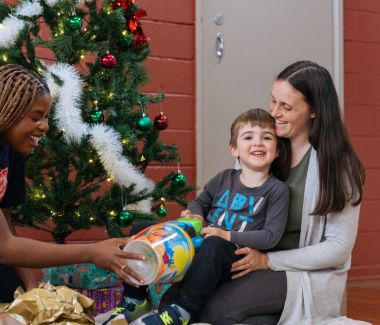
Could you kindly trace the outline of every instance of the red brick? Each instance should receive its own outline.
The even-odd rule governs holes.
[[[191,61],[187,61],[171,59],[166,59],[148,58],[146,65],[147,72],[150,77],[150,82],[141,90],[145,92],[155,92],[162,91],[169,94],[181,94],[194,95],[195,91],[195,63]]]
[[[155,22],[147,21],[143,23],[144,32],[150,39],[149,43],[152,51],[151,56],[192,60],[195,58],[195,30],[193,26],[169,23]]]
[[[378,122],[380,118],[380,106],[374,106],[352,105],[346,105],[344,113],[345,117],[345,125],[347,126],[350,135],[357,135],[380,136],[380,130]]]
[[[50,242],[54,240],[50,234],[50,233],[40,230],[38,230],[34,228],[27,227],[23,227],[17,226],[16,229],[17,234],[19,237],[23,237],[35,239],[37,240]]]
[[[380,13],[380,2],[377,0],[368,0],[364,1],[352,0],[344,0],[344,9],[354,9],[363,11],[376,12]]]
[[[146,10],[148,14],[147,19],[155,20],[172,22],[176,22],[184,24],[194,24],[195,20],[195,1],[189,0],[164,0],[160,1],[154,0],[139,0],[137,5],[141,8]]]
[[[351,138],[352,142],[355,149],[359,157],[363,164],[367,168],[380,168],[380,137],[362,137],[356,136]]]
[[[360,265],[376,265],[380,260],[380,249],[379,251],[380,243],[380,232],[372,232],[368,233],[364,233],[358,234],[352,256],[353,256],[352,264],[353,266]]]
[[[149,105],[149,114],[153,119],[160,114],[161,109],[164,114],[169,118],[169,124],[167,130],[195,130],[195,100],[194,96],[186,95],[181,95],[165,94],[165,100],[161,103],[153,104]],[[160,132],[166,132],[165,130]]]
[[[349,274],[348,276],[350,280],[361,279],[375,278],[379,279],[380,269],[380,265],[355,265],[350,269]]]
[[[379,215],[380,207],[380,200],[364,200],[361,205],[360,217],[359,226],[359,232],[380,232],[380,213]]]
[[[380,75],[368,74],[361,74],[345,73],[345,104],[358,104],[371,105],[375,106],[379,104],[380,100],[380,93],[379,89],[380,81]]]
[[[366,42],[371,42],[380,43],[380,13],[361,12],[357,11],[349,10],[344,10],[344,41],[352,40]]]
[[[367,73],[374,74],[380,74],[380,44],[359,42],[346,41],[344,47],[344,60],[345,72]]]
[[[177,145],[180,158],[181,158],[181,165],[185,166],[189,165],[193,166],[195,163],[195,136],[193,131],[173,131],[169,130],[160,134],[160,138],[164,143],[171,144],[171,143]]]
[[[364,199],[369,200],[380,200],[380,169],[378,168],[376,169],[366,169],[366,183],[364,189]]]
[[[159,181],[169,174],[173,172],[177,172],[177,165],[167,165],[163,166],[162,165],[158,166],[150,166],[146,169],[145,174],[145,175],[151,179],[156,182]],[[181,171],[185,176],[189,185],[195,184],[195,170],[194,166],[186,166],[180,165],[180,169]]]

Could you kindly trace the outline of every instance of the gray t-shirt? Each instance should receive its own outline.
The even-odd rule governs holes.
[[[252,188],[247,187],[241,183],[240,176],[241,170],[227,169],[217,175],[206,184],[202,193],[189,203],[188,208],[193,214],[198,214],[204,217],[207,221],[208,225],[222,228],[231,232],[231,241],[241,247],[249,247],[261,250],[267,250],[273,248],[280,240],[284,232],[287,222],[289,198],[289,192],[286,184],[278,180],[274,176],[270,175],[266,181],[260,186]]]

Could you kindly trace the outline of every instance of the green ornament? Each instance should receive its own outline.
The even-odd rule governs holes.
[[[137,123],[136,127],[141,131],[148,131],[152,126],[152,122],[150,118],[148,116],[144,115],[137,121]]]
[[[119,222],[122,227],[127,226],[132,222],[133,218],[132,214],[129,211],[125,210],[121,212],[120,211],[119,218]]]
[[[96,109],[89,114],[89,118],[92,123],[100,123],[104,121],[104,116],[101,110]]]
[[[123,33],[117,40],[117,45],[124,49],[128,48],[132,43],[133,41],[133,36],[132,38],[129,34],[124,35]]]
[[[167,214],[167,209],[164,207],[166,206],[160,205],[157,210],[157,215],[161,217],[165,217]]]
[[[70,17],[67,20],[67,26],[70,30],[74,31],[77,30],[81,30],[82,26],[82,19],[78,16],[75,15]]]
[[[185,186],[187,181],[185,176],[179,171],[178,172],[178,173],[173,176],[172,181],[173,186],[177,188],[181,188]]]

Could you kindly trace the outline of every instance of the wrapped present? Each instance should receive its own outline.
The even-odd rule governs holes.
[[[56,287],[49,284],[42,283],[39,287],[26,292],[19,288],[15,293],[15,300],[6,307],[5,311],[8,315],[8,319],[6,324],[11,324],[10,317],[16,322],[17,320],[21,324],[39,325],[48,324],[69,324],[73,325],[86,324],[95,324],[92,314],[93,301],[87,297],[71,289],[64,286],[60,286]],[[2,318],[6,317],[3,313]]]
[[[106,312],[113,309],[118,305],[121,300],[123,296],[123,286],[121,285],[117,287],[98,289],[75,289],[75,290],[89,298],[90,298],[94,301],[93,314],[95,316]]]
[[[121,285],[121,279],[113,272],[99,268],[95,265],[91,263],[83,263],[79,264],[55,267],[42,269],[42,278],[44,282],[48,282],[54,285],[65,285],[72,288],[97,289],[103,288],[116,287]]]
[[[165,293],[169,288],[172,285],[170,284],[152,284],[148,285],[148,291],[152,309],[154,310],[158,310],[159,305],[162,298]]]

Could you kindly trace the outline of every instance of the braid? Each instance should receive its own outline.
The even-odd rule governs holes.
[[[20,120],[29,109],[36,97],[43,94],[49,94],[49,90],[44,80],[39,76],[33,72],[19,65],[12,64],[8,64],[0,67],[0,133],[5,131],[13,124]]]

